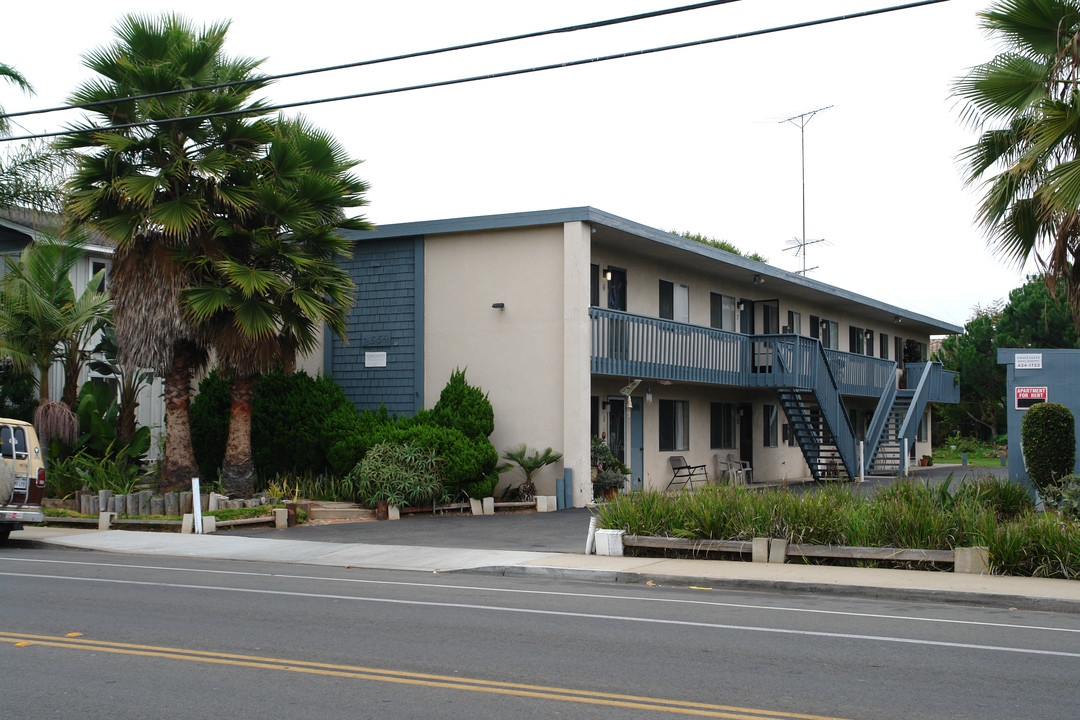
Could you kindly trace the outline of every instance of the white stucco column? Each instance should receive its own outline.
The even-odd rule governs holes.
[[[563,466],[573,470],[572,504],[576,507],[582,507],[592,500],[590,469],[590,425],[589,408],[591,388],[590,349],[590,323],[588,313],[590,296],[591,226],[582,222],[564,223],[563,279],[563,325],[564,329],[563,350]]]

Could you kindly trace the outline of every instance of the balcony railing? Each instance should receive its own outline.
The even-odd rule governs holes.
[[[930,373],[926,381],[926,394],[928,402],[943,403],[959,403],[959,376],[957,372],[944,370],[939,363],[930,363]],[[927,363],[907,363],[906,368],[909,388],[913,386],[914,379],[920,378]]]
[[[813,353],[821,353],[818,340],[797,335],[748,335],[594,307],[590,311],[592,330],[592,373],[735,386],[796,387],[811,388],[815,383]],[[895,382],[895,362],[831,350],[825,350],[825,356],[842,394],[878,397],[889,382]]]

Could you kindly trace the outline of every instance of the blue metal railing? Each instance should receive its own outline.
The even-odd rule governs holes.
[[[594,307],[590,309],[592,373],[739,386],[811,387],[809,356],[811,346],[820,346],[819,340],[795,335],[748,335]],[[823,350],[824,356],[841,394],[878,397],[890,382],[895,383],[895,362],[832,350]],[[793,355],[797,347],[800,355]]]
[[[926,398],[928,402],[954,404],[959,402],[959,376],[957,372],[944,370],[941,364],[936,362],[929,363],[907,363],[908,386],[917,383],[924,373],[927,365],[931,368],[925,382]]]

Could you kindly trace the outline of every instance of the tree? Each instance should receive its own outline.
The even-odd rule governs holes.
[[[1070,309],[1058,291],[1050,290],[1040,276],[1029,276],[1025,284],[1011,291],[1008,302],[1001,311],[996,328],[995,346],[1002,348],[1080,348],[1077,330],[1073,322]]]
[[[996,361],[996,332],[1001,313],[1000,304],[976,309],[973,316],[964,326],[964,334],[947,337],[934,357],[946,367],[959,373],[959,385],[960,403],[950,406],[943,406],[936,410],[946,426],[955,427],[957,431],[965,430],[965,434],[977,435],[994,439],[1005,420],[1005,368]]]
[[[0,78],[18,87],[25,92],[32,95],[34,91],[32,85],[14,67],[0,62]],[[5,135],[9,134],[9,120],[4,116],[4,109],[0,105],[0,135]]]
[[[1051,288],[1063,282],[1076,326],[1080,329],[1080,124],[1076,121],[1080,113],[1080,0],[1000,0],[979,15],[983,29],[1006,48],[989,62],[977,66],[955,84],[954,94],[965,101],[964,119],[982,133],[975,144],[963,150],[960,157],[968,172],[967,183],[981,183],[986,188],[976,219],[990,233],[996,253],[1021,265],[1033,257]]]
[[[688,239],[737,255],[745,257],[749,259],[764,263],[768,262],[766,258],[758,253],[745,253],[741,251],[733,244],[726,240],[712,238],[698,233],[693,233],[686,231],[671,231],[672,234]]]
[[[64,359],[65,385],[75,383],[88,356],[84,347],[87,336],[107,317],[109,301],[107,293],[99,291],[103,276],[102,271],[95,275],[81,294],[77,297],[68,274],[83,257],[83,238],[76,236],[67,236],[61,239],[43,239],[26,246],[17,261],[7,258],[7,270],[0,285],[0,355],[10,359],[15,370],[37,369],[39,393],[39,412],[71,420],[74,397],[67,404],[67,412],[51,404],[49,369],[56,358]],[[56,425],[69,439],[75,430],[61,421],[39,429],[44,436]]]
[[[210,339],[184,313],[179,303],[180,291],[192,284],[191,273],[180,257],[215,253],[221,233],[229,230],[227,215],[251,208],[256,200],[238,168],[256,156],[269,138],[270,126],[260,117],[263,104],[250,98],[267,83],[255,74],[260,60],[227,57],[223,50],[228,22],[197,29],[176,15],[155,20],[136,16],[123,17],[116,29],[117,39],[112,45],[86,54],[84,63],[101,77],[83,84],[71,97],[72,104],[106,101],[93,109],[100,121],[76,128],[95,132],[67,136],[59,144],[62,149],[79,151],[79,162],[70,184],[69,210],[77,222],[87,223],[118,243],[110,278],[120,362],[156,370],[163,375],[166,412],[166,440],[161,483],[167,487],[183,484],[197,472],[187,414],[193,370],[206,358]],[[139,100],[123,99],[132,96],[193,88],[242,80],[240,85]],[[204,115],[245,109],[250,115],[197,119]],[[147,127],[115,129],[111,126],[148,121]]]
[[[323,322],[340,337],[346,337],[345,317],[352,304],[353,284],[348,273],[334,261],[349,254],[349,242],[341,235],[341,229],[366,230],[372,226],[361,218],[345,218],[343,209],[365,205],[366,184],[351,173],[357,164],[332,137],[301,120],[277,120],[264,157],[247,168],[255,175],[249,181],[258,201],[250,211],[239,213],[216,253],[190,259],[198,283],[182,294],[185,306],[195,321],[209,328],[221,368],[231,382],[230,424],[221,475],[226,493],[250,494],[254,487],[254,465],[251,446],[251,416],[256,379],[279,365],[291,371],[297,351],[306,352],[317,347]]]

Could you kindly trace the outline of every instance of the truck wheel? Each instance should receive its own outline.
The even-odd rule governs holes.
[[[11,499],[15,483],[15,476],[12,467],[4,460],[0,459],[0,505],[8,503]]]

